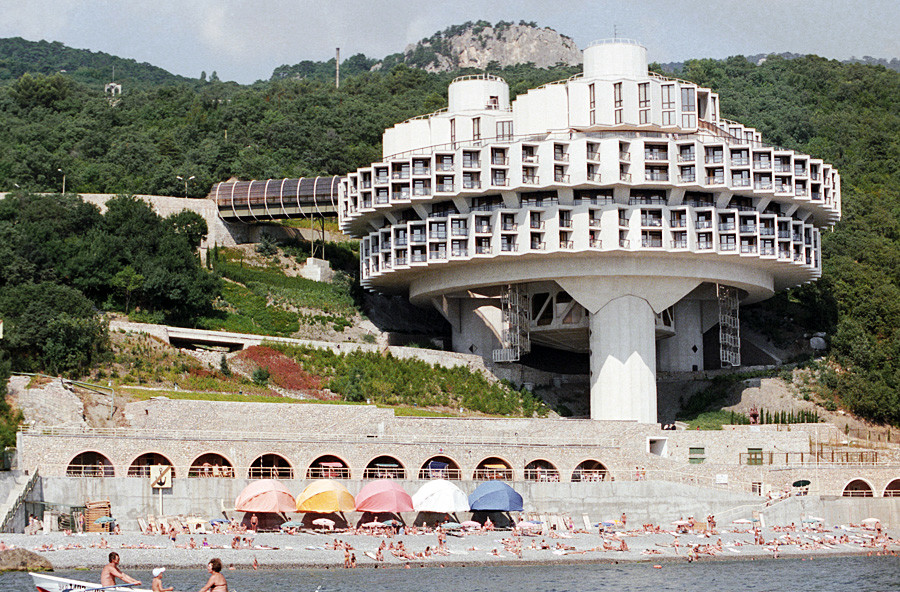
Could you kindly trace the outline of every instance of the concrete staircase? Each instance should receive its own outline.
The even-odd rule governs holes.
[[[4,503],[0,505],[0,532],[14,532],[16,525],[15,519],[27,496],[33,489],[38,479],[38,471],[35,469],[28,473],[22,472],[18,475],[14,477],[14,482]]]

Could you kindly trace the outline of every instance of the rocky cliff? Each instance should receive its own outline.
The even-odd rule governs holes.
[[[384,61],[398,61],[433,72],[456,70],[462,68],[486,69],[493,61],[501,67],[531,62],[538,67],[547,68],[558,64],[573,65],[581,64],[582,59],[581,52],[573,40],[549,28],[541,28],[532,23],[515,24],[503,22],[492,25],[483,21],[449,28],[417,43],[409,45],[402,54],[396,54]]]

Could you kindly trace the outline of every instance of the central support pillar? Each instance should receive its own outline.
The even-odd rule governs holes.
[[[633,295],[625,295],[611,300],[590,317],[591,418],[597,420],[628,420],[643,423],[657,423],[656,356],[655,331],[655,313],[647,300]]]

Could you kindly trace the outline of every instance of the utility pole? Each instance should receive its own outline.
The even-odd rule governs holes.
[[[185,178],[177,174],[176,179],[177,179],[184,182],[184,197],[187,198],[188,184],[189,181],[195,179],[195,176],[193,175],[185,179]]]
[[[336,88],[339,88],[340,78],[340,50],[339,46],[336,50]]]
[[[59,172],[63,173],[62,188],[62,195],[65,195],[66,191],[66,175],[64,171],[60,168],[58,168],[58,172]]]

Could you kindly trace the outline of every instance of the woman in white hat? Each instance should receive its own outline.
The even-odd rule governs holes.
[[[172,587],[162,587],[162,574],[166,571],[166,567],[157,567],[152,570],[153,579],[152,580],[152,592],[171,592],[175,589]]]

